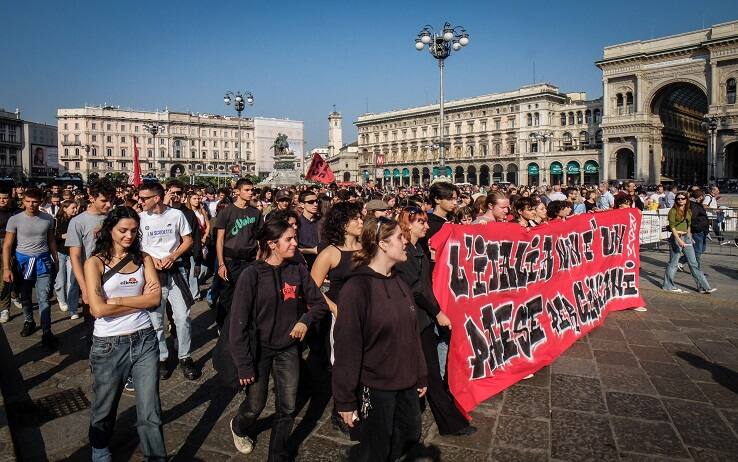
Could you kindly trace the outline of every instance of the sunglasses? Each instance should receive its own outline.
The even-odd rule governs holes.
[[[402,212],[406,212],[411,215],[419,214],[423,213],[421,209],[417,207],[413,206],[408,206],[410,207],[405,207]]]
[[[685,197],[677,197],[676,200],[687,200],[687,198]]]
[[[146,196],[139,195],[139,200],[144,201],[146,201],[154,197],[156,197],[156,195]]]
[[[306,204],[312,205],[317,203],[317,200],[307,200],[303,202]]]

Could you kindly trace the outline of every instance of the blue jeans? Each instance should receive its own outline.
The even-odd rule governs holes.
[[[676,289],[674,280],[677,270],[677,265],[682,254],[686,257],[692,275],[697,285],[698,290],[707,290],[711,288],[699,266],[695,254],[694,241],[688,236],[683,234],[682,239],[687,245],[681,247],[672,236],[669,240],[670,246],[670,259],[667,266],[663,283],[662,288],[666,290],[671,290]]]
[[[153,327],[156,331],[159,344],[159,350],[160,360],[164,361],[168,359],[169,354],[166,342],[164,327],[166,316],[166,305],[168,300],[170,304],[177,332],[178,348],[178,359],[184,359],[190,357],[191,339],[191,331],[190,308],[187,306],[180,290],[176,285],[171,275],[167,275],[167,283],[161,287],[161,301],[159,307],[149,312]],[[187,275],[184,268],[178,268],[183,277],[187,282]]]
[[[707,245],[707,233],[701,232],[692,232],[692,238],[694,242],[694,250],[696,262],[698,267],[701,268],[701,255],[705,252]],[[686,256],[682,255],[679,260],[679,263],[683,264],[687,262]]]
[[[161,408],[159,395],[158,344],[155,331],[151,326],[127,335],[104,337],[94,336],[90,354],[90,364],[93,377],[93,386],[94,398],[92,402],[89,435],[92,452],[92,461],[97,462],[108,462],[113,459],[108,447],[113,434],[119,401],[127,378],[132,375],[136,388],[137,429],[143,454],[150,461],[166,461],[166,452],[162,429]]]
[[[40,324],[43,332],[49,332],[51,329],[51,319],[49,307],[49,299],[51,287],[51,274],[47,273],[36,277],[35,281],[22,279],[20,281],[20,298],[23,312],[25,317],[25,321],[30,322],[34,322],[33,314],[32,291],[35,286],[40,316]]]
[[[78,309],[80,297],[80,289],[72,269],[70,256],[58,252],[59,264],[59,269],[57,273],[54,287],[58,302],[68,304],[70,314],[76,314]]]

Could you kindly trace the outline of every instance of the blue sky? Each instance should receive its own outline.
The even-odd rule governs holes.
[[[210,113],[229,113],[221,99],[226,90],[251,90],[257,102],[246,114],[304,120],[307,148],[327,143],[327,116],[334,104],[344,117],[343,142],[356,140],[354,122],[359,114],[433,103],[437,100],[438,74],[435,60],[426,51],[419,53],[413,48],[415,35],[425,23],[439,27],[446,21],[465,26],[471,37],[470,45],[447,60],[446,96],[451,99],[514,89],[533,82],[533,62],[537,81],[553,82],[564,91],[586,91],[592,99],[601,96],[601,74],[594,64],[606,45],[685,32],[738,18],[734,1],[705,0],[637,1],[478,1],[454,2],[412,1],[230,1],[60,1],[54,0],[17,2],[0,0],[4,18],[0,30],[2,53],[0,77],[0,106],[10,110],[20,108],[24,119],[55,124],[56,108],[105,103],[140,109],[164,109]]]

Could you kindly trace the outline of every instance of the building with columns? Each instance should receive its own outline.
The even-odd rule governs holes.
[[[137,141],[142,175],[155,174],[160,178],[188,174],[226,173],[237,170],[236,165],[241,164],[244,174],[255,174],[254,137],[254,124],[252,119],[215,115],[162,111],[138,111],[109,106],[87,106],[83,108],[67,109],[57,109],[59,162],[64,171],[81,173],[85,180],[97,178],[111,172],[132,174],[133,164],[134,136]],[[154,137],[145,130],[144,124],[159,124],[163,129]]]
[[[601,134],[599,127],[602,108],[601,99],[588,100],[584,92],[563,93],[554,84],[542,83],[522,87],[516,90],[445,102],[444,141],[446,145],[445,174],[458,183],[466,182],[484,187],[493,182],[506,182],[531,185],[596,183],[600,180]],[[406,185],[428,184],[432,178],[444,173],[439,164],[438,135],[439,104],[359,116],[356,122],[358,137],[359,169],[364,181],[375,178],[380,184]]]
[[[673,180],[685,184],[704,184],[738,177],[738,107],[736,103],[736,82],[738,78],[738,20],[691,32],[649,40],[641,40],[605,47],[602,59],[595,63],[603,72],[603,148],[602,171],[605,178],[634,178],[651,184]]]

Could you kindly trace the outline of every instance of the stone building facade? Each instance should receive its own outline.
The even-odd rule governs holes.
[[[555,85],[545,83],[525,86],[513,91],[445,102],[444,140],[446,144],[445,174],[456,182],[486,186],[493,182],[534,185],[595,183],[600,180],[601,134],[599,126],[602,112],[602,99],[588,100],[585,93],[562,93]],[[359,169],[364,181],[372,178],[383,184],[406,185],[428,184],[432,178],[444,173],[439,164],[438,133],[439,105],[419,107],[359,116],[356,123],[358,134]]]
[[[0,108],[0,177],[9,177],[19,182],[23,176],[21,153],[23,145],[23,123],[19,111],[14,112],[10,112]]]
[[[156,112],[121,109],[117,107],[89,107],[57,110],[58,128],[58,147],[60,163],[63,170],[82,174],[84,180],[97,178],[111,172],[133,174],[134,136],[137,143],[142,175],[153,174],[160,178],[175,176],[182,174],[222,174],[238,171],[242,165],[244,174],[256,174],[254,150],[254,124],[252,119],[235,117],[166,111]],[[164,128],[154,137],[144,129],[144,124],[158,124]],[[237,156],[240,149],[240,163]]]
[[[716,182],[738,177],[738,107],[736,103],[736,82],[738,78],[738,20],[695,31],[651,40],[637,41],[606,47],[602,59],[596,63],[603,73],[603,174],[610,178],[634,178],[651,183],[674,180],[682,184]],[[714,120],[713,131],[709,127],[710,119]]]

